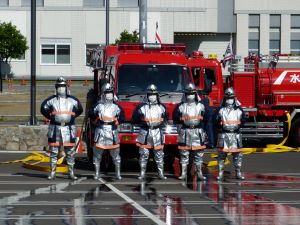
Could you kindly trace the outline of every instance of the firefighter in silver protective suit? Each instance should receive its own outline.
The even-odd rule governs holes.
[[[119,138],[118,135],[117,126],[124,121],[124,113],[122,108],[115,102],[114,91],[112,86],[108,82],[102,86],[101,90],[102,94],[100,99],[90,113],[90,117],[94,120],[97,120],[97,126],[95,132],[94,138],[93,159],[93,163],[95,167],[95,172],[94,179],[99,181],[100,175],[100,167],[103,151],[108,150],[111,156],[115,166],[116,179],[121,180],[120,169],[121,164]]]
[[[76,180],[77,178],[74,174],[74,159],[76,140],[76,133],[75,118],[79,116],[82,113],[83,109],[78,99],[71,95],[70,96],[66,81],[63,77],[59,77],[56,81],[55,87],[56,89],[56,94],[48,98],[42,102],[41,107],[41,114],[45,117],[51,121],[48,128],[48,143],[50,147],[50,160],[51,172],[47,179],[51,180],[55,178],[57,162],[60,148],[62,146],[64,150],[66,157],[66,161],[68,165],[69,173],[69,178]]]
[[[164,175],[164,153],[163,149],[164,145],[164,136],[162,132],[162,128],[166,123],[168,119],[168,113],[165,106],[160,102],[159,94],[157,88],[153,83],[147,87],[147,92],[145,97],[144,102],[137,106],[133,113],[132,119],[133,123],[142,125],[137,139],[137,145],[139,148],[139,152],[140,156],[139,160],[140,166],[140,174],[139,179],[142,180],[145,178],[145,174],[148,160],[149,156],[149,150],[152,149],[154,154],[154,159],[157,165],[158,173],[158,177],[161,179],[167,179]]]
[[[236,178],[243,180],[244,178],[241,173],[242,159],[243,155],[241,151],[242,145],[242,136],[240,132],[240,129],[243,125],[245,121],[245,116],[244,112],[239,103],[235,95],[233,88],[226,88],[223,99],[220,108],[216,112],[216,119],[217,127],[221,128],[218,137],[217,147],[219,151],[218,156],[218,161],[219,173],[217,177],[218,182],[223,180],[224,167],[224,163],[228,153],[231,153],[233,157],[233,164],[235,168],[236,174]]]
[[[173,118],[174,124],[178,124],[178,147],[180,154],[182,170],[181,177],[180,175],[179,179],[185,179],[187,176],[187,169],[189,162],[189,158],[190,152],[193,156],[196,167],[198,179],[202,180],[206,180],[206,177],[203,176],[201,167],[202,167],[204,150],[206,147],[207,140],[207,136],[203,128],[203,121],[205,117],[205,109],[204,105],[200,102],[200,98],[197,93],[194,84],[190,83],[185,87],[182,102],[178,104],[173,112]]]

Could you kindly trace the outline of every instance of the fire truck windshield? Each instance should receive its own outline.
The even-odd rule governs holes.
[[[182,65],[155,65],[151,64],[143,65],[122,65],[119,67],[118,80],[118,95],[127,94],[132,94],[136,93],[141,94],[145,92],[148,85],[153,84],[157,86],[159,92],[181,92],[186,84],[191,82],[190,76],[186,67]]]

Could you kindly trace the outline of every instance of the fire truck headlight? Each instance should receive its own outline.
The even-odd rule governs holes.
[[[132,124],[130,123],[123,123],[121,124],[120,124],[119,128],[119,132],[132,132]]]

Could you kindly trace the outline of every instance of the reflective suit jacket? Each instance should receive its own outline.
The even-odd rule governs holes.
[[[178,149],[183,150],[198,150],[206,148],[207,136],[203,129],[203,121],[205,113],[205,108],[203,104],[197,101],[193,103],[182,102],[178,104],[173,113],[173,123],[180,125],[178,128]]]
[[[48,129],[48,142],[50,146],[75,146],[76,137],[76,133],[75,118],[79,116],[83,111],[83,109],[78,99],[71,95],[67,95],[66,98],[61,97],[54,95],[48,98],[42,102],[40,111],[43,116],[50,120],[50,123]]]
[[[124,122],[124,112],[122,108],[115,102],[99,101],[90,113],[91,119],[97,119],[97,126],[95,132],[94,138],[95,146],[102,149],[115,149],[119,147],[119,140],[117,128],[117,124]]]
[[[240,132],[240,127],[243,126],[243,125],[245,121],[245,117],[244,112],[240,106],[235,105],[231,108],[225,106],[220,108],[217,111],[217,115],[216,119],[217,125],[221,128],[220,132],[218,136],[218,141],[217,146],[221,151],[226,152],[240,152],[242,147],[242,136]]]
[[[132,121],[137,124],[141,124],[141,128],[139,134],[137,138],[137,146],[144,148],[159,150],[163,148],[164,142],[164,136],[162,132],[162,128],[168,119],[168,114],[164,105],[160,103],[154,104],[144,103],[140,103],[142,104],[138,105],[134,112],[133,111]]]

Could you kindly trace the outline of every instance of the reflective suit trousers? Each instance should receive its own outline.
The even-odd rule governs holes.
[[[73,147],[64,147],[63,146],[66,157],[66,159],[68,166],[74,166],[75,163],[74,158],[75,152],[75,148]],[[60,148],[60,147],[55,146],[51,146],[50,149],[50,160],[51,166],[57,164],[58,156]]]
[[[150,150],[146,148],[140,148],[139,151],[140,156],[139,160],[141,168],[146,168],[149,157],[149,152]],[[154,159],[158,167],[163,166],[164,164],[164,151],[162,150],[153,150],[154,154]]]
[[[93,164],[95,165],[99,165],[101,163],[102,155],[105,150],[100,148],[94,147],[93,150]],[[110,154],[115,165],[120,165],[121,161],[120,153],[120,149],[118,148],[112,150],[108,150]]]
[[[201,165],[203,161],[203,158],[204,152],[200,150],[179,150],[180,152],[180,156],[181,158],[180,163],[183,165],[188,165],[189,163],[189,157],[191,151],[191,155],[192,153],[194,159],[195,165]]]
[[[243,153],[241,152],[233,152],[235,153],[231,153],[233,157],[233,164],[236,170],[237,169],[241,169],[242,165],[242,163]],[[228,153],[226,152],[223,152],[219,153],[218,157],[218,161],[224,161],[226,158]]]

